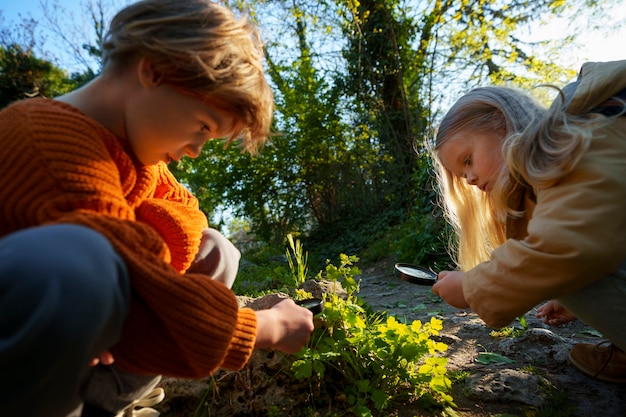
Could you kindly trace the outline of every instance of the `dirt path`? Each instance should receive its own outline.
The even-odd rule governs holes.
[[[362,276],[359,295],[377,311],[386,311],[390,314],[412,320],[428,321],[433,315],[443,320],[444,328],[441,334],[441,340],[450,346],[446,355],[449,359],[448,370],[463,371],[469,376],[452,392],[462,417],[525,416],[523,410],[533,409],[554,410],[543,415],[586,417],[626,417],[626,385],[622,385],[600,382],[586,377],[567,362],[567,355],[572,345],[581,342],[596,343],[602,340],[598,335],[585,325],[577,321],[557,328],[544,325],[530,313],[525,316],[527,328],[521,337],[495,337],[491,335],[493,329],[486,327],[474,313],[450,307],[431,291],[430,287],[412,284],[401,280],[394,274],[393,263],[382,262],[364,269]],[[394,415],[400,416],[420,415],[405,407]],[[510,359],[511,363],[485,363],[499,358],[495,354],[502,355]]]

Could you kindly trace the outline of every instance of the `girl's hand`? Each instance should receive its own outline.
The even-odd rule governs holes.
[[[556,300],[550,300],[538,308],[535,317],[541,319],[544,324],[548,324],[553,326],[557,326],[565,324],[574,320],[577,318],[566,309]]]
[[[432,291],[444,299],[451,306],[462,309],[469,308],[469,306],[464,297],[462,285],[463,272],[457,271],[441,271],[438,275],[438,281],[432,286]]]
[[[89,364],[90,366],[94,366],[100,363],[104,365],[109,365],[113,364],[114,360],[113,356],[109,351],[105,351],[97,357],[92,359]]]

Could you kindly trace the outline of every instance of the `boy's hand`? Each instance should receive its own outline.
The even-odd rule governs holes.
[[[432,286],[432,291],[444,299],[451,306],[462,309],[469,308],[469,306],[464,297],[462,285],[463,272],[457,271],[441,271],[438,275],[438,281]]]
[[[305,308],[297,305],[292,299],[285,299],[269,309],[257,311],[257,336],[255,345],[255,349],[270,348],[274,348],[287,353],[296,353],[304,347],[310,338],[311,333],[314,329],[313,316],[312,312]]]

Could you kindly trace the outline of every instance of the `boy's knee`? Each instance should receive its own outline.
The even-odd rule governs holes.
[[[200,273],[211,276],[213,279],[221,282],[229,288],[231,288],[235,280],[238,270],[241,254],[234,244],[218,231],[210,228],[205,228],[202,233],[202,239],[198,253],[194,262],[187,272]]]
[[[104,236],[97,232],[85,227],[74,225],[56,225],[32,228],[15,233],[0,240],[0,268],[3,277],[25,278],[37,285],[45,286],[55,279],[62,278],[71,287],[73,278],[77,280],[76,285],[89,286],[93,281],[97,281],[101,290],[108,284],[106,280],[112,280],[114,284],[119,284],[119,279],[128,277],[124,263]]]
[[[90,332],[93,327],[101,327],[113,317],[121,324],[127,312],[130,289],[125,265],[105,238],[100,234],[85,227],[70,225],[60,225],[31,228],[0,239],[0,282],[1,294],[0,301],[3,311],[11,311],[14,325],[28,321],[50,324],[48,330],[72,327],[77,333]]]

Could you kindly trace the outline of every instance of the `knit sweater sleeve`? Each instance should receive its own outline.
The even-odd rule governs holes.
[[[176,180],[163,162],[154,166],[142,167],[139,172],[143,183],[150,183],[149,196],[144,195],[135,211],[138,220],[149,224],[158,232],[166,243],[170,253],[170,263],[177,271],[182,272],[187,270],[197,254],[201,239],[201,231],[209,226],[206,217],[200,210],[197,199]],[[140,190],[139,194],[146,193]]]
[[[163,232],[142,219],[141,204],[157,196],[159,187],[144,187],[153,190],[151,195],[140,195],[143,185],[133,175],[133,168],[115,161],[123,151],[115,146],[115,137],[101,126],[65,105],[44,100],[28,100],[4,109],[0,114],[0,139],[3,144],[0,154],[3,161],[12,161],[0,167],[0,197],[2,212],[1,236],[26,227],[52,223],[73,223],[92,228],[106,236],[125,262],[130,274],[133,293],[130,310],[120,342],[111,349],[119,366],[132,372],[187,377],[205,377],[220,367],[235,369],[242,367],[251,355],[256,335],[256,314],[250,309],[239,309],[235,296],[227,287],[201,274],[181,274],[177,269],[184,269],[184,265],[172,266],[173,255],[163,236]],[[164,204],[185,204],[177,196],[169,195]],[[129,194],[135,196],[136,200],[128,199]]]

